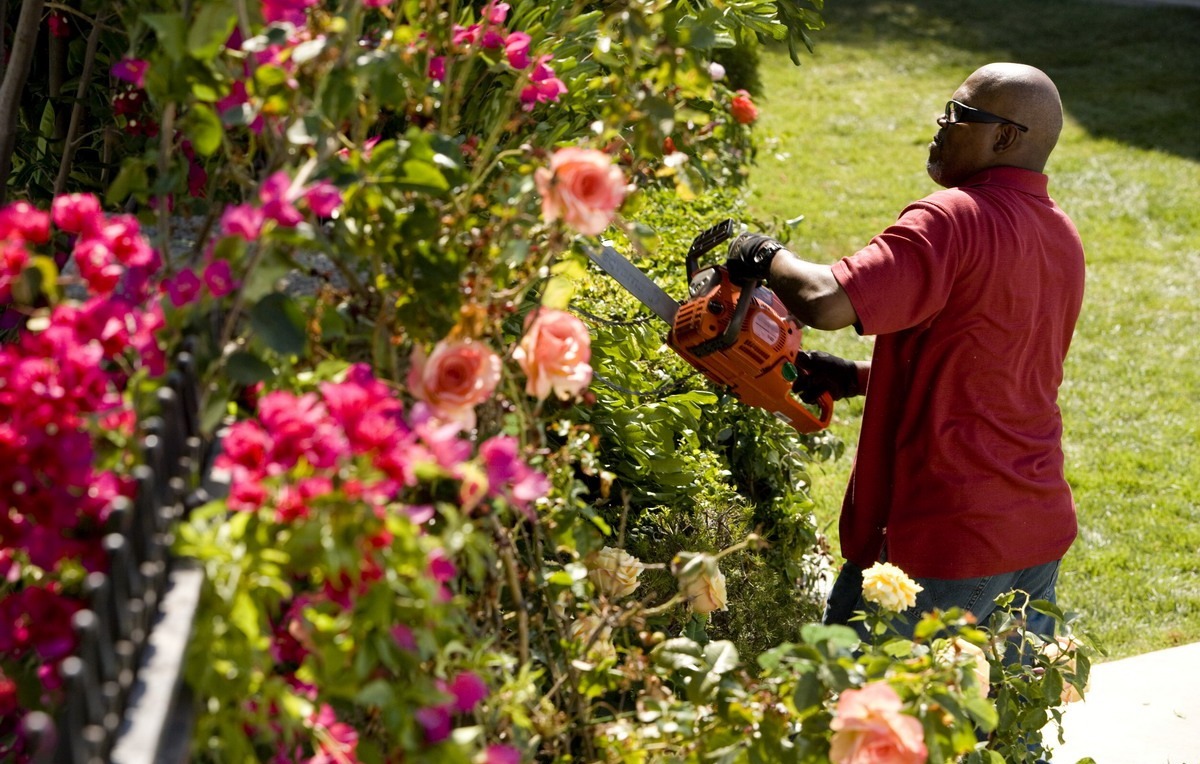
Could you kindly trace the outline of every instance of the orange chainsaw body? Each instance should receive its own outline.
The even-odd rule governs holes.
[[[727,389],[743,403],[764,409],[790,424],[800,433],[811,433],[827,427],[832,419],[833,401],[827,394],[821,397],[815,413],[792,393],[792,381],[797,373],[792,363],[801,349],[802,324],[790,314],[776,295],[765,287],[757,286],[743,299],[743,288],[732,282],[724,265],[713,265],[690,274],[689,299],[680,304],[668,341],[672,348],[716,385]]]

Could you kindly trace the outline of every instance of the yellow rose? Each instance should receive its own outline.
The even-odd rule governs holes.
[[[697,565],[689,565],[685,568],[686,574],[680,579],[680,592],[686,596],[694,612],[704,614],[717,610],[725,610],[727,601],[726,582],[725,576],[719,569],[715,560],[704,554],[702,563]]]
[[[887,610],[898,613],[915,606],[917,593],[924,589],[917,584],[899,568],[889,563],[877,563],[863,572],[863,596],[865,600],[875,603]]]
[[[635,591],[639,585],[638,578],[644,566],[639,560],[621,549],[606,546],[590,554],[585,561],[589,569],[588,578],[598,591],[615,599],[627,596]]]

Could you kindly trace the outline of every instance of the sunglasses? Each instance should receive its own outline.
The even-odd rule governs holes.
[[[948,124],[965,123],[992,123],[1011,124],[1023,132],[1027,132],[1028,128],[1021,124],[980,109],[975,108],[954,100],[950,100],[946,103],[944,118]]]

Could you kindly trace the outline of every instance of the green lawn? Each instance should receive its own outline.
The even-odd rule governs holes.
[[[1060,397],[1066,425],[1067,472],[1078,503],[1081,533],[1065,561],[1060,586],[1061,605],[1084,615],[1084,624],[1116,658],[1200,639],[1200,493],[1197,464],[1200,447],[1200,50],[1200,11],[1167,7],[1138,7],[1092,2],[1010,0],[1005,3],[930,0],[908,3],[832,0],[824,13],[829,27],[817,36],[817,53],[795,69],[783,53],[764,55],[761,133],[766,139],[752,176],[752,213],[764,219],[806,218],[793,232],[792,249],[811,259],[827,263],[856,250],[894,219],[904,204],[936,189],[924,172],[925,147],[936,130],[935,118],[952,91],[976,66],[992,61],[1019,61],[1043,68],[1058,82],[1068,120],[1050,167],[1051,193],[1079,226],[1088,254],[1087,294]],[[849,465],[849,458],[816,467],[813,487],[820,520],[836,538],[836,516]],[[871,341],[847,332],[807,334],[806,345],[857,358],[869,357]],[[861,406],[841,405],[835,427],[852,452]]]

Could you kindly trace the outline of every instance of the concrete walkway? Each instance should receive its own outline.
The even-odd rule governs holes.
[[[1069,705],[1064,715],[1063,726],[1066,744],[1055,749],[1052,764],[1074,764],[1089,755],[1098,764],[1200,764],[1200,647],[1197,643],[1099,664],[1093,667],[1086,700]]]

